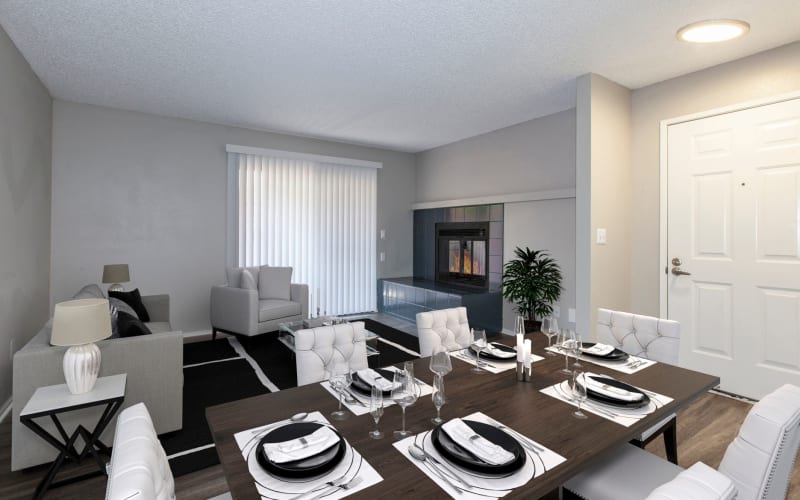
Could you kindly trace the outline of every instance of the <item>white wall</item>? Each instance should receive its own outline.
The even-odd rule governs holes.
[[[556,303],[561,309],[559,326],[568,327],[568,308],[575,308],[576,301],[575,292],[575,197],[565,199],[535,201],[504,204],[504,263],[515,258],[514,251],[516,247],[539,249],[547,249],[552,257],[556,259],[562,270],[562,282],[563,290],[560,300]],[[503,318],[503,329],[513,333],[516,314],[514,305],[504,301]]]
[[[99,282],[104,263],[129,263],[132,280],[125,289],[140,288],[143,293],[170,293],[173,328],[185,331],[208,330],[210,286],[225,282],[226,143],[384,162],[378,174],[378,228],[386,228],[386,241],[379,241],[377,251],[386,250],[386,261],[378,264],[378,277],[411,275],[412,263],[412,203],[414,199],[414,155],[351,145],[79,104],[56,100],[53,113],[52,281],[51,302],[69,299],[84,283]]]
[[[47,89],[43,86],[5,32],[0,28],[0,412],[12,392],[12,350],[19,350],[43,325],[49,317],[50,195],[52,101]]]
[[[800,41],[735,61],[636,90],[632,94],[632,163],[631,178],[633,186],[632,196],[630,302],[632,312],[654,315],[659,315],[659,279],[665,263],[659,261],[659,127],[662,120],[789,92],[800,90]]]
[[[417,202],[427,202],[475,197],[573,188],[575,184],[575,110],[571,109],[464,140],[417,154]],[[518,246],[551,250],[558,260],[564,275],[564,289],[560,303],[563,319],[567,320],[567,308],[575,308],[575,199],[563,199],[506,204],[504,218],[504,263],[513,257],[513,251]],[[513,331],[515,313],[512,304],[504,304],[503,327]]]

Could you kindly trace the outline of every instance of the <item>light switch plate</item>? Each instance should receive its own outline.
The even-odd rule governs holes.
[[[596,234],[596,243],[601,245],[605,245],[607,242],[607,233],[605,228],[598,228]]]
[[[385,262],[385,252],[380,252],[379,254],[379,258],[380,262]]]
[[[385,241],[386,233],[385,229],[381,229],[380,232],[380,239]]]
[[[554,305],[552,311],[552,316],[556,318],[560,318],[560,306],[556,305]]]
[[[568,322],[573,323],[575,323],[576,319],[575,316],[576,312],[574,308],[569,308],[568,311]]]

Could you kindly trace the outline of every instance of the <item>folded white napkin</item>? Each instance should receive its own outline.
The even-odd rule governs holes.
[[[483,350],[486,352],[490,352],[493,356],[500,358],[508,358],[508,359],[516,357],[516,352],[512,352],[501,348],[496,348],[493,343],[489,343],[487,347]]]
[[[372,369],[362,369],[357,371],[359,378],[370,385],[376,387],[382,391],[391,391],[398,386],[392,381],[388,380],[379,373]]]
[[[608,376],[595,374],[586,372],[586,387],[594,392],[610,398],[625,401],[640,401],[643,397],[642,393],[631,392],[621,388],[615,387],[594,379],[594,377],[604,378],[608,379]]]
[[[460,446],[472,453],[482,460],[490,464],[497,465],[502,465],[510,462],[514,459],[514,455],[500,446],[495,444],[480,436],[465,423],[460,419],[456,418],[449,421],[442,425],[442,429],[446,432],[448,436]]]
[[[284,463],[304,459],[319,454],[339,442],[340,438],[333,430],[326,426],[322,426],[317,430],[309,435],[283,442],[275,443],[264,443],[263,448],[268,458],[275,463]]]
[[[604,356],[609,354],[614,351],[614,347],[612,346],[600,343],[596,343],[596,344],[589,348],[582,349],[582,352],[593,355]]]

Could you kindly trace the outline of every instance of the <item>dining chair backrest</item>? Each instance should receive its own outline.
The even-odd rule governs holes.
[[[296,331],[294,335],[297,381],[298,386],[319,382],[327,378],[326,374],[337,364],[348,363],[351,370],[358,370],[368,368],[366,347],[365,326],[363,321],[358,321]]]
[[[175,500],[174,479],[165,452],[158,439],[149,413],[144,403],[139,403],[123,410],[118,416],[111,459],[107,472],[108,476],[106,500],[150,499],[157,500]]]
[[[598,342],[613,346],[632,355],[678,366],[680,346],[680,322],[602,308],[598,308],[596,331]]]
[[[753,406],[739,430],[738,436],[729,444],[718,470],[731,478],[736,484],[741,500],[758,499],[769,500],[786,498],[789,481],[800,442],[800,388],[790,384],[786,384],[766,396]]]
[[[441,346],[448,350],[458,350],[469,346],[472,341],[472,337],[467,317],[466,307],[451,308],[417,313],[416,320],[421,356],[426,357],[431,356],[435,348]]]

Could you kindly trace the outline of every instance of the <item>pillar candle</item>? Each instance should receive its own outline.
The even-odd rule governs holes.
[[[524,346],[523,341],[524,337],[523,334],[518,333],[516,336],[516,346],[517,358],[517,362],[524,362]]]
[[[530,338],[524,341],[524,356],[523,363],[526,368],[530,367],[532,362],[531,349],[532,347]]]

